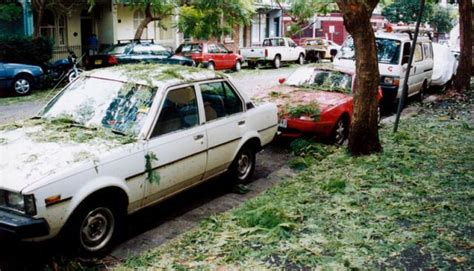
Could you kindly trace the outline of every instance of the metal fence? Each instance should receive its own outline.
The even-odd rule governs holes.
[[[72,50],[77,56],[81,56],[82,54],[82,47],[81,45],[77,45],[75,46],[57,46],[53,47],[53,50],[51,62],[58,61],[56,60],[67,58],[69,50]]]

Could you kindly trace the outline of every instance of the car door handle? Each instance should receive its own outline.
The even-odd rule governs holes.
[[[245,124],[245,120],[241,120],[243,121],[239,121],[238,124],[240,126]]]
[[[205,136],[202,134],[198,134],[200,135],[196,135],[192,138],[194,138],[194,140],[199,140],[203,138]]]

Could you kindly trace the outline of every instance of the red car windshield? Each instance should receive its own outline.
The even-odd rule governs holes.
[[[286,85],[298,87],[302,87],[318,91],[318,90],[343,93],[350,94],[352,93],[352,75],[345,73],[337,71],[327,70],[320,70],[309,67],[302,67],[294,72],[286,81]]]

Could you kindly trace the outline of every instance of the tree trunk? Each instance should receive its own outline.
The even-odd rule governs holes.
[[[377,121],[378,117],[377,109],[378,105],[377,96],[379,84],[379,76],[377,54],[374,31],[370,22],[371,15],[373,10],[379,1],[377,0],[337,0],[337,3],[343,15],[345,27],[352,37],[354,41],[356,56],[356,80],[352,121],[349,136],[349,142],[348,149],[351,154],[355,156],[362,155],[368,155],[382,150],[378,134],[378,125]]]
[[[36,39],[40,37],[40,27],[42,23],[44,13],[46,2],[46,0],[35,0],[37,1],[33,1],[33,5],[36,11],[37,17],[37,19],[34,25],[33,38],[34,39]]]
[[[472,59],[472,47],[471,24],[471,14],[472,4],[471,0],[460,0],[459,3],[459,10],[460,18],[459,22],[460,26],[460,50],[459,63],[455,79],[454,87],[458,92],[462,92],[468,90],[470,86],[470,82]]]
[[[141,37],[143,33],[144,30],[150,22],[158,20],[161,20],[161,16],[154,17],[151,9],[151,5],[152,4],[148,3],[145,8],[145,19],[143,19],[143,20],[137,28],[135,34],[134,39],[137,40],[141,39]]]

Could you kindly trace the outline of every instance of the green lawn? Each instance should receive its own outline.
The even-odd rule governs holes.
[[[202,222],[199,227],[177,239],[138,257],[128,259],[120,268],[132,268],[215,269],[222,266],[246,269],[325,267],[329,269],[350,267],[359,268],[443,268],[455,267],[470,269],[474,267],[474,205],[474,148],[472,102],[472,97],[467,103],[458,104],[447,101],[425,109],[418,116],[402,121],[398,134],[391,134],[392,126],[381,130],[384,151],[380,154],[357,158],[349,157],[344,150],[318,146],[312,153],[317,156],[316,151],[330,153],[326,158],[310,159],[314,164],[301,172],[298,176],[272,188],[260,196],[229,212],[210,217]]]
[[[55,95],[62,89],[60,88],[55,88],[57,89],[35,90],[29,95],[25,96],[16,96],[0,97],[0,106],[6,106],[29,102],[40,102],[45,103]]]

